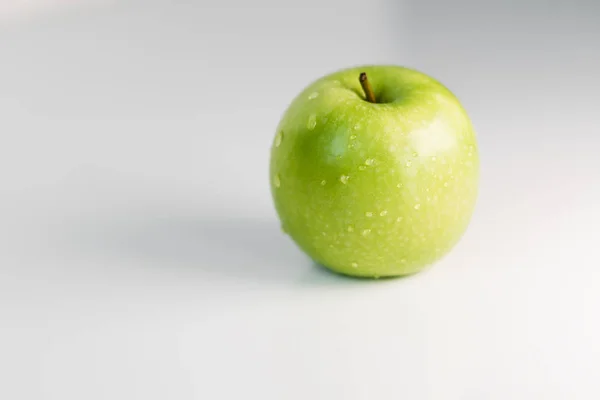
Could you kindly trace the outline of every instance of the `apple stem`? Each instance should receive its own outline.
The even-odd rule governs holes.
[[[376,98],[369,81],[368,82],[367,74],[363,71],[360,75],[359,80],[368,101],[372,103],[376,103]]]

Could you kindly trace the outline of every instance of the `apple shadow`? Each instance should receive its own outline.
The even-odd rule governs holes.
[[[276,220],[241,218],[207,218],[181,215],[177,216],[120,218],[109,221],[85,223],[71,236],[69,248],[75,249],[85,258],[105,261],[126,260],[138,267],[157,269],[195,279],[210,276],[214,278],[236,281],[315,286],[350,283],[356,280],[333,273],[309,259],[280,229]]]

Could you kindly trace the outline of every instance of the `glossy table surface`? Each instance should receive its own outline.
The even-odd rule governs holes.
[[[598,120],[600,7],[591,2],[550,7],[475,2],[409,1],[312,1],[284,4],[272,2],[95,1],[31,2],[29,8],[0,6],[0,374],[0,399],[347,399],[598,399],[597,379],[600,293],[600,169]],[[482,164],[481,191],[477,211],[466,235],[452,253],[430,270],[407,279],[367,282],[341,278],[316,267],[281,233],[268,190],[268,155],[276,124],[291,98],[313,79],[338,68],[363,63],[394,63],[416,67],[438,78],[461,98],[478,131]]]

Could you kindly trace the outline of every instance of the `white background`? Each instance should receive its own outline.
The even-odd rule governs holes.
[[[600,160],[598,156],[599,6],[589,1],[560,6],[531,1],[515,5],[469,1],[304,1],[295,5],[272,2],[68,1],[8,2],[0,11],[0,399],[145,399],[476,399],[597,399],[600,350],[600,254]],[[291,98],[313,79],[339,68],[361,63],[395,63],[416,67],[442,80],[462,99],[476,126],[481,146],[482,174],[480,202],[469,230],[452,253],[430,270],[407,279],[369,282],[337,277],[315,266],[280,232],[268,187],[268,155],[276,124]]]

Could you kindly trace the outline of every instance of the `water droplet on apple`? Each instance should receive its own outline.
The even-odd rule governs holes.
[[[311,114],[309,117],[307,124],[307,128],[310,130],[313,130],[316,126],[317,121],[316,120],[316,114]]]
[[[401,183],[399,183],[395,186],[397,186],[397,188],[402,188],[403,184]]]
[[[403,219],[403,217],[398,217],[396,220],[396,222],[401,222]]]
[[[414,152],[412,154],[413,157],[418,157],[418,153]]]
[[[412,161],[411,160],[407,160],[405,165],[407,166],[405,167],[410,167],[412,165]]]
[[[367,170],[365,169],[367,168],[363,165],[362,165],[357,168],[361,171]]]
[[[354,228],[353,225],[349,225],[347,228],[347,231],[350,232],[354,232]]]
[[[351,264],[352,268],[358,268],[358,264],[356,262],[352,262]]]
[[[280,178],[278,174],[277,173],[274,177],[273,182],[275,187],[278,188],[280,187],[281,183],[281,182]]]
[[[356,123],[353,128],[355,129],[353,130],[357,130],[361,128],[361,125],[358,123]]]
[[[421,206],[420,203],[418,203],[414,205],[414,209],[417,210],[419,210]]]
[[[308,98],[311,100],[316,98],[320,95],[319,94],[318,92],[312,92],[309,96]]]
[[[346,175],[342,175],[340,178],[340,182],[343,184],[347,184],[349,179],[349,176]]]
[[[362,232],[362,236],[366,236],[365,237],[369,235],[371,233],[371,229],[364,229]]]
[[[323,180],[320,182],[321,186],[325,186],[327,182],[325,181],[327,180]]]
[[[388,211],[386,210],[384,210],[380,212],[380,216],[382,216],[382,217],[387,215]]]
[[[281,131],[277,133],[275,139],[275,147],[279,147],[281,145],[283,138],[283,131]]]
[[[365,160],[365,165],[370,166],[372,166],[374,163],[374,159],[370,158]]]
[[[372,218],[373,214],[372,212],[367,212],[366,211],[365,216],[370,218],[371,216]]]

